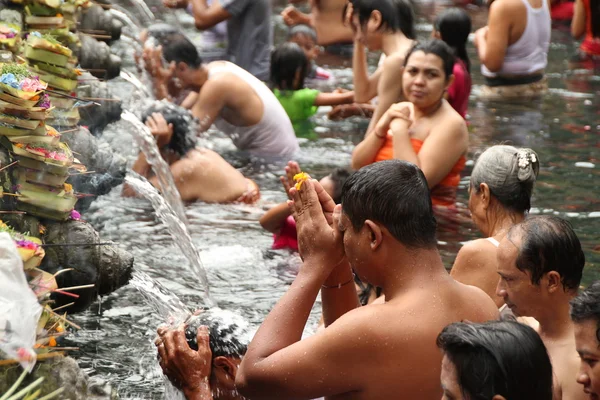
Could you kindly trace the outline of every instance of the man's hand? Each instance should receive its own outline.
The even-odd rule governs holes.
[[[290,200],[292,200],[290,193],[290,189],[295,186],[294,179],[295,175],[301,172],[301,169],[298,163],[294,161],[289,161],[287,166],[285,168],[286,176],[280,176],[280,180],[287,195]]]
[[[310,271],[318,274],[324,281],[330,274],[332,270],[344,260],[345,256],[342,233],[338,228],[341,215],[341,207],[337,207],[329,195],[316,180],[306,180],[299,190],[291,187],[290,192],[292,199],[288,203],[295,219],[297,226],[299,252],[304,261],[314,260],[313,264],[322,267],[321,271]]]
[[[306,15],[294,7],[292,6],[287,6],[281,13],[284,23],[289,26],[292,26],[306,23]]]
[[[156,141],[159,148],[161,148],[169,144],[171,140],[173,133],[173,124],[171,123],[167,124],[167,122],[164,118],[162,114],[158,113],[154,113],[148,117],[145,124],[150,130]]]
[[[176,67],[175,62],[170,63],[167,68],[163,67],[162,45],[155,48],[144,48],[143,57],[146,71],[158,82],[165,84],[172,78]]]
[[[159,327],[158,332],[159,337],[154,341],[158,349],[159,363],[164,373],[175,386],[183,391],[187,398],[203,398],[200,393],[210,392],[209,379],[211,374],[212,362],[212,354],[209,344],[209,335],[208,328],[204,326],[198,328],[197,335],[198,351],[194,351],[189,347],[186,339],[183,325],[175,329],[169,329],[165,327]]]
[[[384,113],[376,125],[374,130],[375,134],[381,137],[385,136],[390,128],[394,120],[399,119],[408,122],[409,124],[412,123],[410,116],[410,109],[406,102],[394,104]],[[397,126],[397,122],[395,125]]]

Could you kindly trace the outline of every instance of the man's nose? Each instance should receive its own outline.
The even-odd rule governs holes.
[[[590,378],[588,374],[583,371],[579,371],[576,381],[577,381],[577,383],[584,385],[584,386],[589,384],[590,382]]]

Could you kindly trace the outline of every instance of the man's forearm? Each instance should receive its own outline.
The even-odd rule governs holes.
[[[204,382],[198,387],[192,390],[184,390],[184,395],[185,393],[186,400],[213,400],[212,390],[208,382]]]
[[[323,316],[325,327],[329,326],[344,314],[360,306],[354,283],[354,278],[348,261],[344,260],[341,264],[337,266],[324,283],[321,293]]]

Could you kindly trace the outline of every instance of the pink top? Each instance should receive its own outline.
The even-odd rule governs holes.
[[[274,235],[274,242],[271,249],[281,249],[288,248],[298,252],[297,232],[296,227],[296,222],[292,216],[288,216],[283,225],[279,233]]]
[[[471,90],[472,83],[470,75],[463,60],[457,59],[453,68],[454,82],[448,89],[448,101],[457,112],[464,118],[465,118],[468,106],[469,97]]]

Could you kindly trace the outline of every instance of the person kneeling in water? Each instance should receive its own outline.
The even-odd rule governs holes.
[[[169,165],[174,181],[183,201],[202,201],[212,203],[219,203],[240,202],[249,204],[253,203],[261,197],[258,185],[250,179],[246,178],[218,154],[211,150],[204,148],[195,147],[195,136],[189,128],[192,118],[186,110],[168,103],[164,104],[158,103],[147,111],[144,120],[151,131],[156,140],[162,156]],[[156,188],[159,180],[152,175],[151,166],[141,151],[132,169],[139,174],[147,178]],[[123,190],[123,195],[128,196],[135,195],[126,184]]]

